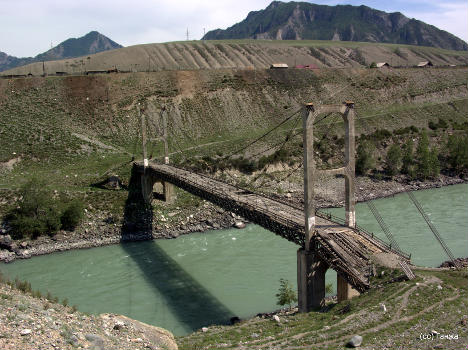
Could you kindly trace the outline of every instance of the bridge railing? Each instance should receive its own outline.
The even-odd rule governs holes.
[[[303,226],[296,224],[298,223],[278,214],[273,211],[267,211],[266,202],[264,206],[260,205],[253,205],[246,201],[242,201],[242,207],[266,215],[275,219],[279,223],[283,223],[284,226],[293,228],[299,232],[303,230]],[[205,178],[209,181],[221,182],[227,186],[232,187],[247,194],[254,196],[254,199],[262,200],[266,197],[274,201],[277,201],[275,199],[260,195],[252,191],[227,183],[223,181],[219,181],[203,174],[196,173],[197,175]],[[226,198],[227,193],[214,186],[210,186],[209,190],[207,189],[203,190],[207,193],[216,195],[220,198]],[[183,177],[178,180],[182,180],[194,188],[201,189],[200,183],[192,180],[189,177],[182,174]],[[295,241],[303,245],[303,234],[302,237],[298,237]],[[176,166],[170,166],[184,172],[188,172],[190,171]],[[168,173],[165,175],[170,178],[172,174]],[[231,199],[235,199],[235,195],[231,195]]]
[[[386,248],[391,251],[400,255],[409,260],[410,260],[412,254],[408,254],[394,247],[378,237],[372,232],[370,232],[356,224],[355,226],[355,230],[378,242]],[[332,214],[328,212],[325,212],[320,209],[316,209],[316,216],[320,217],[339,224],[346,226],[346,221],[343,219]]]
[[[196,174],[210,181],[220,182],[228,186],[233,187],[240,191],[253,195],[258,198],[265,197],[269,199],[283,204],[297,210],[303,211],[303,208],[302,208],[279,198],[264,194],[258,194],[252,191],[219,179],[214,179],[204,174],[198,173]],[[357,225],[356,225],[355,230],[380,244],[387,249],[395,253],[400,255],[409,260],[411,258],[411,254],[406,253],[389,244],[365,229]],[[316,216],[344,226],[346,226],[345,220],[330,213],[324,212],[320,209],[316,209]],[[269,211],[268,215],[273,217],[293,227],[297,226],[297,223],[293,221],[278,215],[273,212]],[[225,191],[220,191],[214,187],[210,189],[210,193],[215,193],[221,197],[226,195]],[[195,187],[199,186],[199,184],[191,180],[187,177],[184,177],[184,181]],[[182,167],[171,164],[170,166],[179,170],[186,172],[191,172],[191,171]],[[244,204],[254,210],[264,212],[258,209],[262,206],[253,206],[246,202]]]

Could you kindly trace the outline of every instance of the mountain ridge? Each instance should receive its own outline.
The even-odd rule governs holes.
[[[206,33],[202,40],[249,39],[299,40],[329,40],[352,41],[406,44],[422,46],[429,46],[447,49],[468,51],[468,44],[454,35],[418,20],[408,18],[399,12],[389,13],[365,6],[339,5],[333,6],[312,4],[305,2],[288,2],[274,1],[263,10],[250,12],[244,20],[224,30],[218,29]]]
[[[19,58],[14,56],[10,56],[4,52],[0,52],[0,71],[2,71],[17,67],[36,62],[45,61],[50,61],[78,57],[124,47],[104,35],[96,31],[92,31],[81,37],[77,38],[70,38],[62,42],[49,50],[34,57],[27,57]]]

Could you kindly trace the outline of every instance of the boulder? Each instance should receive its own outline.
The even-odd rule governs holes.
[[[241,322],[239,321],[241,321],[239,317],[235,316],[234,316],[230,318],[230,323],[231,325],[235,325],[236,324]]]
[[[12,248],[13,240],[12,240],[10,235],[2,235],[4,236],[0,236],[0,249],[8,249],[6,250],[12,251]]]
[[[32,332],[32,330],[30,329],[24,329],[22,330],[21,330],[20,334],[21,336],[25,336],[31,334]]]
[[[162,328],[150,325],[144,323],[127,317],[122,315],[113,315],[114,322],[116,323],[120,321],[130,328],[133,328],[141,332],[144,336],[150,343],[149,345],[153,348],[161,348],[169,350],[178,350],[178,347],[175,341],[175,339],[172,333]],[[103,313],[100,317],[104,318],[109,315]]]
[[[121,181],[119,177],[116,175],[111,175],[107,180],[107,185],[112,188],[117,189],[119,189],[121,185]]]
[[[381,303],[380,305],[381,309],[383,312],[387,312],[387,308],[386,308],[385,304]]]
[[[120,330],[124,328],[125,327],[125,323],[120,320],[117,320],[114,325],[113,328],[115,330]]]
[[[356,335],[355,335],[348,341],[347,345],[354,348],[358,347],[362,344],[362,340],[363,340],[362,336]]]
[[[241,229],[245,228],[246,226],[244,222],[240,221],[236,221],[234,225],[236,228]]]

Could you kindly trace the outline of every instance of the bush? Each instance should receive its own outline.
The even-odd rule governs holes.
[[[368,173],[368,171],[375,167],[375,163],[374,154],[375,147],[373,143],[368,141],[362,141],[359,145],[357,151],[356,169],[356,173],[360,175],[364,175]]]
[[[36,238],[41,235],[45,234],[54,235],[60,228],[60,213],[54,200],[51,191],[47,190],[45,183],[36,179],[33,179],[24,185],[19,192],[21,196],[17,207],[7,215],[7,219],[12,227],[12,237],[15,239],[20,239],[26,236],[32,238]]]
[[[419,140],[416,152],[417,161],[417,165],[416,169],[418,178],[424,180],[430,177],[431,171],[429,143],[427,132],[424,130]]]
[[[400,147],[398,144],[393,144],[389,149],[386,156],[385,165],[385,170],[388,175],[391,176],[398,174],[400,168],[402,157]]]
[[[297,297],[296,293],[293,289],[288,280],[281,278],[279,282],[280,282],[280,287],[279,292],[275,295],[278,299],[277,304],[281,306],[288,304],[290,309],[292,303],[297,302]]]
[[[84,206],[82,202],[75,200],[69,204],[63,212],[60,218],[60,222],[64,230],[73,231],[78,225],[81,221],[83,217]]]
[[[448,152],[447,161],[450,168],[458,174],[460,174],[464,171],[468,170],[468,137],[466,136],[451,135],[448,139],[447,144],[447,148]]]
[[[6,219],[12,228],[11,236],[15,239],[20,239],[25,237],[34,238],[47,234],[51,236],[61,229],[72,230],[78,225],[82,218],[83,214],[83,204],[79,201],[73,201],[62,212],[59,208],[64,206],[61,202],[54,199],[52,195],[52,191],[48,190],[45,182],[34,179],[24,185],[20,191],[20,199],[16,207],[7,214]]]
[[[414,177],[414,156],[413,154],[414,144],[411,138],[409,138],[403,148],[402,167],[401,172],[410,176],[410,177]]]

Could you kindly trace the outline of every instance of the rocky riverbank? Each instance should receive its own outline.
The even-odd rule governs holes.
[[[9,262],[14,260],[61,251],[95,247],[123,242],[153,239],[165,239],[176,238],[181,235],[197,232],[234,227],[242,228],[247,221],[233,213],[228,212],[204,200],[198,207],[188,208],[176,208],[172,211],[165,213],[157,211],[153,213],[153,226],[152,235],[135,233],[122,233],[122,219],[109,218],[106,213],[94,212],[86,212],[84,222],[73,232],[61,231],[53,237],[42,236],[34,240],[13,241],[8,234],[8,227],[2,227],[0,233],[0,261]],[[465,179],[442,176],[434,181],[407,181],[404,177],[389,181],[378,181],[365,177],[357,177],[356,182],[356,198],[358,202],[391,196],[403,192],[442,187],[455,184],[466,183]],[[290,189],[274,195],[298,206],[303,206],[303,193],[301,188],[297,186],[283,186]],[[338,192],[325,194],[318,191],[317,207],[326,207],[341,206],[344,204]],[[332,183],[326,184],[330,188],[342,188],[343,179],[333,178]]]
[[[75,349],[79,348],[100,350],[107,349],[120,349],[124,350],[143,349],[166,349],[177,350],[177,345],[173,335],[167,330],[153,326],[119,315],[110,314],[90,315],[78,312],[75,308],[52,302],[44,297],[33,296],[26,292],[22,292],[7,284],[0,283],[0,349],[21,349],[25,350],[48,349]]]

